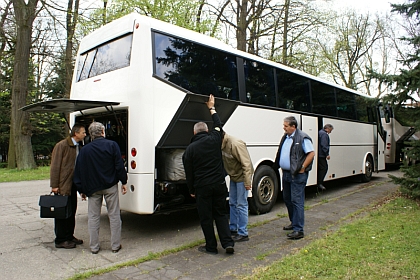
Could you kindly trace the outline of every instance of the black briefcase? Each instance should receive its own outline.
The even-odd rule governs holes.
[[[48,195],[41,195],[39,200],[40,212],[40,218],[47,218],[66,219],[70,217],[72,213],[71,205],[69,196],[55,195],[52,192]]]

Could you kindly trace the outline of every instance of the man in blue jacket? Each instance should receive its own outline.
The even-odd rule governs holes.
[[[92,254],[96,254],[100,251],[99,237],[100,217],[103,198],[105,198],[110,223],[111,235],[111,247],[113,253],[117,253],[121,248],[121,222],[118,189],[118,182],[121,181],[122,185],[121,189],[123,196],[127,191],[127,174],[121,156],[120,149],[117,143],[111,140],[105,139],[105,128],[103,124],[98,122],[92,122],[88,128],[90,136],[93,141],[85,146],[80,152],[77,158],[74,176],[74,182],[83,198],[88,197],[88,226],[90,237],[90,246]]]
[[[183,156],[183,163],[190,195],[196,198],[197,206],[201,225],[207,245],[198,247],[198,251],[211,254],[218,254],[217,243],[214,231],[213,220],[215,221],[221,244],[228,254],[234,254],[234,242],[231,236],[230,232],[226,206],[227,188],[225,180],[225,174],[223,166],[221,149],[223,132],[220,119],[217,114],[214,105],[214,96],[210,94],[207,105],[213,120],[213,130],[209,132],[206,123],[200,121],[194,125],[194,135]]]
[[[323,129],[319,130],[318,135],[319,139],[318,140],[318,160],[317,181],[317,185],[318,189],[322,191],[326,190],[325,186],[323,185],[324,179],[327,173],[328,169],[328,165],[327,160],[331,159],[330,158],[329,152],[330,146],[330,140],[329,135],[332,131],[334,127],[330,124],[325,124],[327,125],[324,125]]]

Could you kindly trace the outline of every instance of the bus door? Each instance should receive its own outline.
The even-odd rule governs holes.
[[[370,121],[375,123],[377,125],[373,125],[373,130],[372,132],[374,136],[375,145],[374,150],[374,171],[377,171],[385,169],[385,144],[386,132],[383,127],[382,124],[380,110],[380,106],[376,106],[375,110],[372,110],[372,108],[369,108],[369,113]]]
[[[301,118],[301,130],[310,136],[313,142],[313,144],[316,154],[316,152],[318,145],[318,122],[317,117],[314,117],[302,115]],[[312,169],[309,173],[308,182],[307,180],[307,185],[316,185],[317,183],[317,156],[315,155],[313,163]]]

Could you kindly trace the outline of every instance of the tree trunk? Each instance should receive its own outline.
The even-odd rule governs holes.
[[[36,15],[36,8],[38,0],[27,0],[28,4],[25,4],[25,0],[13,0],[13,4],[16,22],[17,35],[16,46],[16,50],[13,75],[12,96],[11,123],[11,137],[10,141],[14,141],[14,153],[16,160],[16,165],[18,169],[30,169],[36,167],[31,142],[31,137],[32,133],[29,118],[29,113],[18,109],[26,105],[26,100],[28,93],[29,61],[30,59],[31,39],[33,22]],[[12,157],[11,152],[9,149],[9,158]]]
[[[73,42],[74,34],[78,18],[79,0],[75,0],[74,11],[73,10],[73,0],[68,0],[67,14],[66,19],[66,25],[67,35],[65,55],[65,67],[66,71],[65,88],[65,98],[69,98],[70,94],[73,72],[73,66],[72,62],[73,54]]]
[[[16,163],[15,148],[13,138],[14,140],[13,126],[11,126],[9,135],[10,133],[9,147],[7,160],[8,166],[9,169],[13,169],[16,168],[17,164]]]
[[[282,56],[282,62],[284,65],[288,65],[288,53],[287,55],[288,47],[288,28],[289,14],[290,0],[285,0],[284,13],[283,32],[283,37]]]
[[[247,18],[247,14],[248,0],[243,0],[241,4],[241,1],[237,0],[237,29],[236,33],[237,37],[237,49],[242,51],[246,51],[246,38]]]

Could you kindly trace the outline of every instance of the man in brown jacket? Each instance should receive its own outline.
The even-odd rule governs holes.
[[[70,196],[70,201],[72,209],[72,215],[66,219],[55,219],[55,247],[68,249],[75,248],[77,244],[83,244],[83,240],[74,237],[75,221],[75,215],[77,207],[77,189],[75,185],[73,185],[73,176],[76,159],[79,149],[79,142],[83,141],[83,140],[86,135],[86,131],[84,126],[80,124],[75,124],[72,129],[70,136],[57,143],[54,148],[52,154],[50,172],[50,187],[55,194]]]
[[[225,170],[230,177],[229,197],[230,215],[230,223],[229,225],[233,240],[236,242],[249,241],[247,226],[248,224],[248,200],[247,202],[248,192],[252,187],[252,176],[254,171],[252,162],[246,146],[245,142],[223,132],[222,151],[222,156]]]

